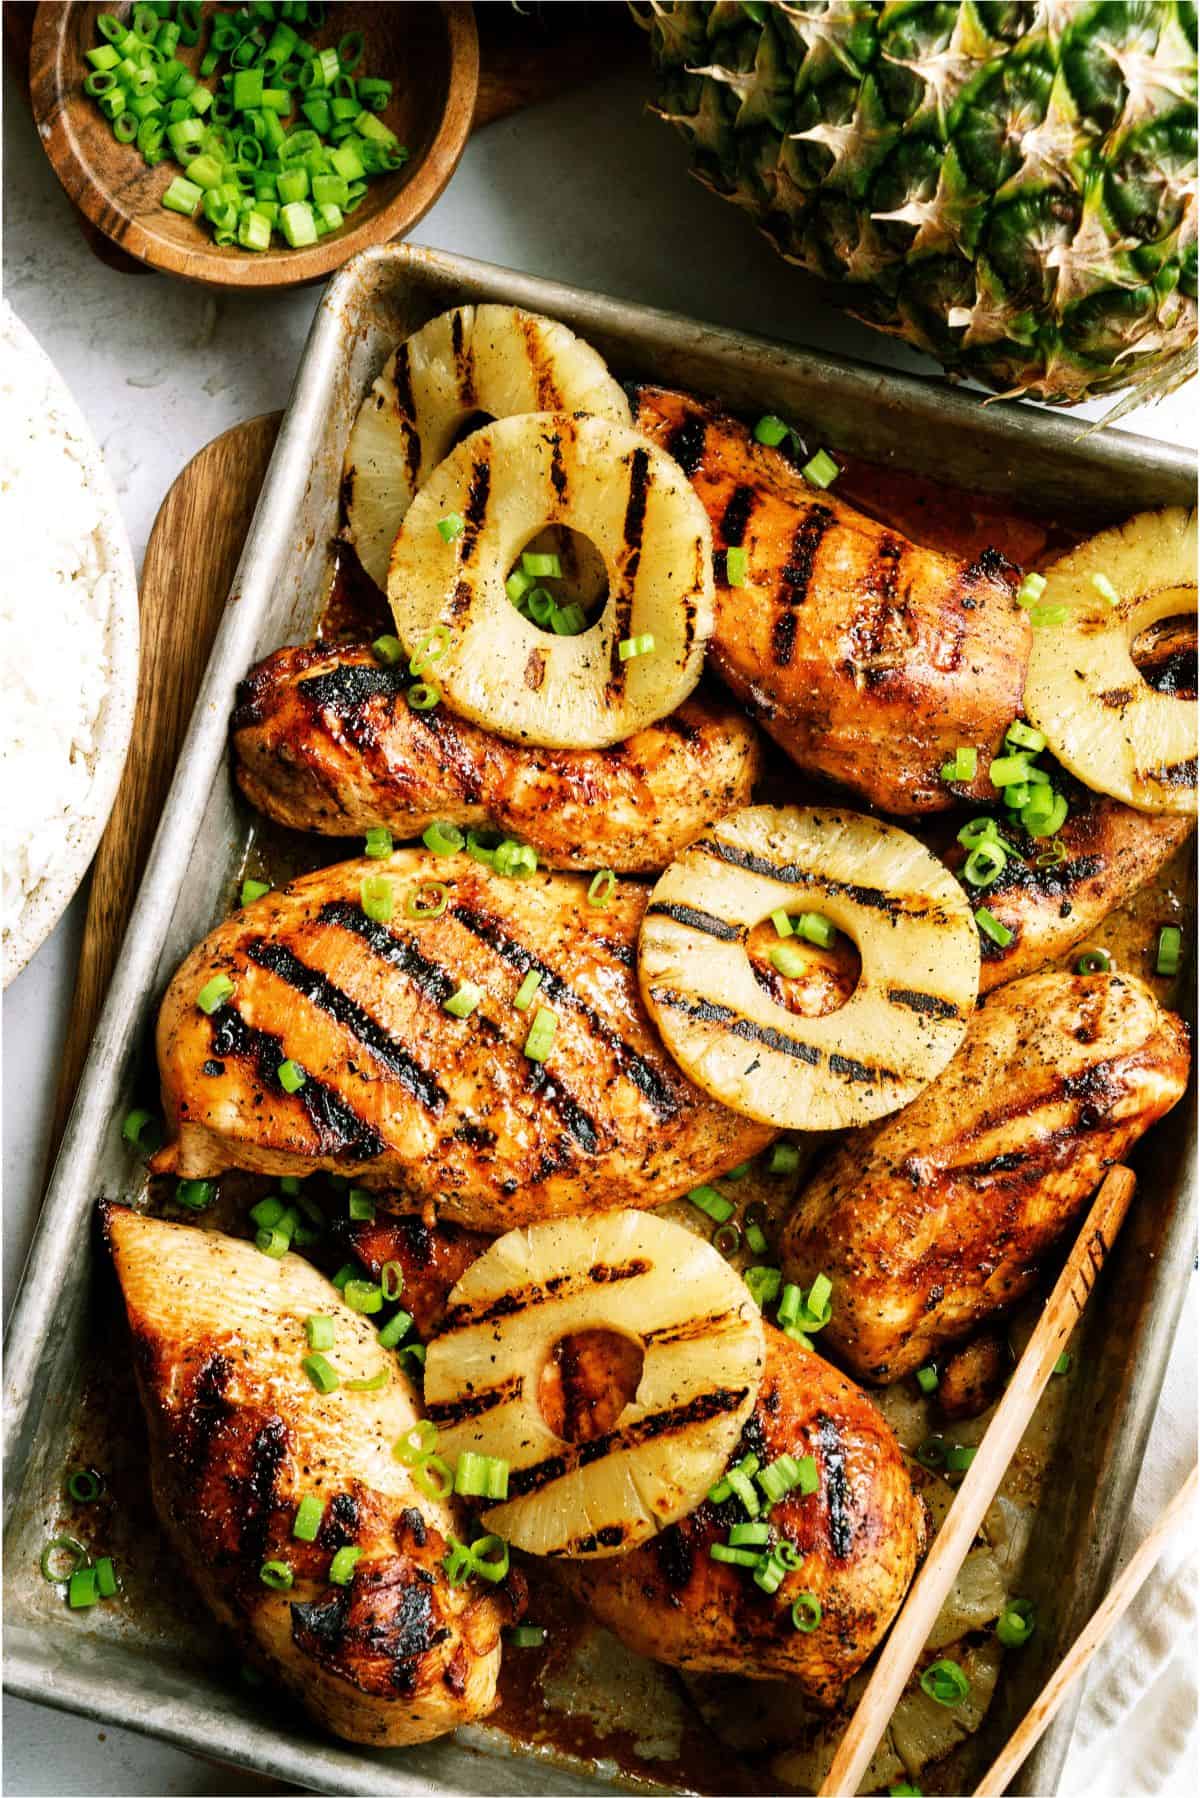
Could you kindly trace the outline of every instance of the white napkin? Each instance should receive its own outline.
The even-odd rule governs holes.
[[[1200,1548],[1195,1521],[1178,1527],[1136,1599],[1092,1662],[1060,1786],[1060,1798],[1195,1798],[1200,1734],[1197,1725],[1197,1658],[1200,1642]],[[1122,1567],[1185,1480],[1197,1457],[1197,1279],[1192,1278],[1117,1564]]]

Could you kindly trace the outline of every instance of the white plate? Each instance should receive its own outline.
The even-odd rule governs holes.
[[[48,419],[61,442],[64,461],[73,456],[100,513],[96,534],[106,571],[112,576],[109,610],[104,626],[109,679],[94,728],[92,749],[85,759],[89,779],[83,800],[66,818],[61,848],[24,900],[11,927],[3,932],[3,979],[6,986],[29,961],[61,917],[89,867],[111,810],[130,741],[138,679],[138,594],[133,558],[114,488],[94,438],[63,380],[33,337],[7,305],[0,304],[0,334],[15,340],[20,356],[35,359],[45,383]],[[35,533],[30,533],[29,560],[41,553]],[[0,433],[20,425],[0,415]]]

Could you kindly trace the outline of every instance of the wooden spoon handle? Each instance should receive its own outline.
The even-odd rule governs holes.
[[[945,1599],[1069,1335],[1083,1311],[1098,1274],[1128,1210],[1136,1183],[1131,1171],[1119,1166],[1106,1175],[1077,1239],[928,1556],[890,1632],[868,1684],[846,1730],[819,1798],[853,1798]]]
[[[1168,1539],[1195,1501],[1200,1471],[1194,1466],[1186,1481],[1140,1545],[1031,1708],[975,1790],[975,1798],[1000,1798],[1016,1771],[1040,1739],[1074,1685],[1134,1599],[1159,1558]]]

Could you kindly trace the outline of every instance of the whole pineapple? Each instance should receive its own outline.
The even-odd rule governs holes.
[[[652,35],[661,111],[693,144],[697,177],[748,212],[784,256],[842,290],[834,296],[860,319],[906,340],[997,391],[1064,404],[1133,384],[1138,400],[1176,385],[1193,371],[1197,322],[1196,7],[1165,0],[797,0],[790,3],[661,3],[634,8]]]

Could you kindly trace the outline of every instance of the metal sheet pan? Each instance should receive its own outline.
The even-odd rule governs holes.
[[[366,251],[335,277],[320,304],[54,1173],[8,1334],[4,1389],[8,1688],[23,1696],[157,1735],[184,1747],[327,1793],[592,1793],[610,1783],[537,1757],[511,1757],[493,1731],[476,1728],[421,1749],[377,1754],[335,1742],[299,1719],[282,1730],[199,1641],[186,1609],[165,1596],[145,1614],[70,1615],[37,1574],[36,1561],[65,1463],[92,1342],[111,1322],[94,1269],[93,1207],[99,1196],[129,1194],[142,1178],[113,1125],[125,1110],[162,990],[182,955],[224,914],[250,826],[225,769],[228,716],[236,683],[255,657],[312,629],[325,589],[343,449],[357,403],[396,340],[451,304],[482,299],[514,303],[562,319],[595,343],[618,372],[717,394],[737,408],[779,411],[805,421],[830,447],[1030,503],[1097,525],[1148,505],[1194,503],[1195,464],[1184,451],[1118,432],[1083,436],[1074,422],[1012,405],[981,406],[973,396],[504,270],[411,247]],[[1139,1468],[1193,1254],[1194,1105],[1181,1106],[1139,1156],[1143,1196],[1108,1266],[1085,1323],[1080,1389],[1059,1454],[1060,1479],[1052,1526],[1035,1531],[1036,1578],[1054,1600],[1030,1650],[1014,1664],[977,1739],[980,1768],[999,1746],[1095,1603],[1108,1578]],[[1053,1792],[1071,1728],[1070,1706],[1023,1771],[1019,1791]]]

